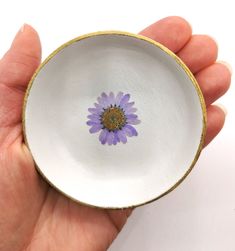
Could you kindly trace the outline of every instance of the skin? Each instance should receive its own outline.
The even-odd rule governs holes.
[[[76,250],[91,251],[103,251],[107,249],[122,228],[131,213],[131,209],[121,210],[107,210],[91,208],[77,204],[60,194],[45,183],[35,170],[33,159],[23,141],[21,118],[23,97],[30,78],[40,63],[41,55],[41,47],[37,32],[30,25],[25,26],[18,32],[9,50],[0,61],[0,209],[0,251],[32,251],[44,251],[55,250],[72,251]],[[225,113],[221,108],[211,104],[228,90],[232,73],[224,64],[216,62],[218,48],[214,40],[207,35],[192,35],[191,27],[186,20],[179,17],[167,17],[155,23],[143,30],[141,34],[151,38],[165,45],[179,56],[188,66],[194,74],[200,85],[206,101],[208,122],[205,146],[217,135],[222,128],[225,120]]]

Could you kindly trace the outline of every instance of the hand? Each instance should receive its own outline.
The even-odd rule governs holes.
[[[92,208],[77,204],[60,194],[43,181],[36,171],[32,157],[23,142],[21,117],[22,109],[22,103],[26,87],[33,73],[40,63],[41,51],[39,38],[35,30],[27,24],[17,34],[9,50],[0,62],[0,210],[0,251],[32,251],[44,250],[71,251],[77,250],[88,251],[105,251],[122,228],[131,212],[131,209],[123,210],[105,210]],[[190,25],[180,17],[168,17],[150,26],[140,33],[162,43],[178,55],[188,66],[194,74],[200,85],[206,101],[208,121],[206,140],[206,145],[216,136],[223,126],[225,118],[225,112],[220,108],[211,104],[228,90],[231,76],[229,69],[224,64],[215,62],[217,57],[217,45],[210,37],[202,35],[192,35]]]

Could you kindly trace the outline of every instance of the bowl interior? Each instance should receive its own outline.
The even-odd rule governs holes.
[[[81,202],[100,207],[120,208],[139,205],[159,197],[175,185],[187,172],[199,153],[204,127],[203,104],[197,88],[183,66],[179,63],[177,59],[155,44],[135,36],[116,33],[101,34],[88,36],[69,43],[52,55],[41,68],[34,79],[27,99],[25,111],[25,133],[29,147],[36,163],[41,172],[48,180],[54,186],[70,197]],[[119,92],[130,94],[130,101],[134,101],[138,117],[142,121],[135,127],[139,135],[135,137],[128,137],[126,145],[120,142],[115,145],[101,144],[98,133],[90,134],[90,127],[86,124],[89,113],[88,108],[92,108],[102,92],[108,93],[112,92],[116,95]]]

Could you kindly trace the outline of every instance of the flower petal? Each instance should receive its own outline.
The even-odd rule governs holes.
[[[94,125],[89,129],[90,133],[95,133],[101,130],[102,129],[102,125],[100,124],[96,124]]]
[[[141,121],[139,119],[135,118],[131,119],[127,119],[127,123],[129,124],[136,125],[140,123]]]
[[[103,106],[103,98],[102,97],[98,97],[97,100],[99,105],[102,106]]]
[[[94,103],[94,105],[98,110],[102,110],[102,106],[100,104]]]
[[[92,120],[90,120],[86,122],[87,125],[92,126],[96,125],[100,125],[100,121],[97,122]]]
[[[127,141],[127,139],[124,131],[120,130],[118,131],[117,132],[117,133],[119,140],[125,144]]]
[[[101,96],[105,102],[107,105],[109,101],[109,97],[104,91],[101,95]]]
[[[123,109],[123,107],[127,102],[128,104],[128,102],[130,98],[130,94],[125,94],[127,95],[124,95],[120,102],[120,105]]]
[[[129,114],[125,116],[127,117],[125,118],[130,119],[137,119],[139,117],[135,114]]]
[[[130,137],[135,136],[139,135],[138,134],[136,130],[133,126],[127,124],[123,129],[126,133],[126,135]]]
[[[118,139],[117,131],[115,131],[114,134],[113,144],[116,145],[119,141],[120,143],[119,137]]]
[[[108,99],[109,103],[109,105],[113,105],[114,107],[115,102],[115,98],[113,92],[110,92]]]
[[[135,102],[129,102],[124,105],[123,104],[123,108],[125,111],[133,106]]]
[[[87,125],[92,126],[97,124],[101,124],[100,120],[88,120],[87,123]]]
[[[103,129],[100,134],[99,137],[100,142],[103,144],[105,144],[107,140],[108,132],[108,130],[104,129]]]
[[[126,115],[127,121],[129,124],[135,124],[133,125],[138,124],[140,123],[140,120],[139,120],[137,115],[135,114],[128,114]]]
[[[109,96],[104,92],[102,92],[101,95],[101,97],[106,98]]]
[[[120,102],[123,97],[123,93],[121,92],[119,92],[116,97],[115,100],[116,107],[117,106],[119,106]]]
[[[88,108],[88,111],[93,114],[99,114],[101,110],[96,108]]]
[[[104,108],[106,108],[108,105],[108,99],[106,98],[108,98],[107,94],[103,92],[101,95],[101,97],[98,97],[97,100],[100,105]]]
[[[91,114],[87,116],[88,119],[93,120],[99,120],[100,119],[100,115],[95,114]]]
[[[112,145],[113,143],[114,138],[114,134],[112,131],[108,133],[107,140],[108,145]]]
[[[125,114],[128,115],[136,112],[137,110],[138,109],[132,107],[130,108],[126,110],[125,109]]]

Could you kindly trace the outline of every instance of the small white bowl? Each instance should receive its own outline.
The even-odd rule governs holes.
[[[31,80],[25,96],[23,122],[25,141],[33,156],[37,168],[44,178],[55,188],[71,199],[92,206],[104,208],[122,208],[133,207],[148,203],[161,197],[174,189],[189,173],[195,164],[203,147],[206,125],[206,112],[204,100],[198,84],[192,74],[182,61],[172,52],[157,42],[142,36],[125,32],[113,31],[107,31],[88,34],[74,39],[66,43],[53,52],[41,65]],[[94,120],[87,124],[89,112],[95,113],[94,118],[96,122],[97,116],[103,129],[96,133],[89,133]],[[120,92],[131,95],[129,102],[135,102],[130,117],[127,109],[122,108],[128,104],[128,95],[124,97],[119,94],[119,101],[116,95]],[[103,92],[96,110],[87,108],[92,108]],[[110,108],[110,104],[116,103],[116,108]],[[100,131],[105,131],[103,135],[99,141]],[[111,91],[115,96],[106,97]],[[101,113],[100,104],[103,104],[104,108]],[[127,124],[135,124],[128,128]],[[125,133],[133,137],[125,137]],[[99,126],[92,131],[98,131]]]

